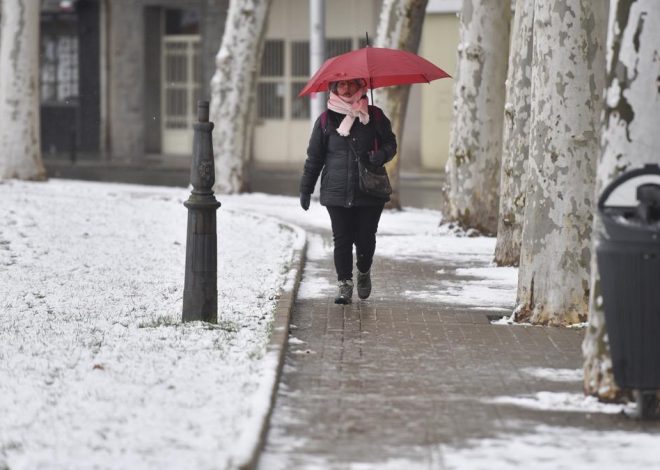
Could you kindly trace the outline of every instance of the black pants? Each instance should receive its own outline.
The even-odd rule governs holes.
[[[327,206],[331,221],[334,243],[334,261],[338,280],[352,279],[353,245],[356,245],[357,267],[361,273],[367,272],[372,264],[376,243],[376,234],[379,221],[384,205],[377,206],[365,206],[348,208],[335,206]]]

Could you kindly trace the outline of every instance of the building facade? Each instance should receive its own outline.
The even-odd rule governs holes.
[[[209,83],[214,71],[214,60],[221,43],[229,0],[45,0],[42,4],[41,33],[42,149],[47,166],[58,161],[124,164],[145,167],[188,167],[192,148],[192,127],[197,99],[210,99]],[[298,98],[297,94],[311,74],[309,63],[309,0],[273,0],[267,28],[265,46],[257,88],[257,107],[252,153],[256,168],[287,170],[299,169],[304,158],[310,129],[309,98]],[[451,117],[452,80],[442,80],[429,85],[413,85],[402,148],[404,169],[437,171],[443,167],[448,148],[449,121]],[[326,2],[326,55],[331,56],[365,46],[365,33],[375,38],[381,0],[332,0]],[[457,37],[456,1],[430,1],[420,53],[453,75]]]

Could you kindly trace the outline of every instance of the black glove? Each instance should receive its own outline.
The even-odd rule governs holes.
[[[383,151],[381,150],[377,150],[379,151],[370,151],[369,154],[369,160],[370,164],[374,166],[379,167],[383,165],[385,161],[385,155]]]
[[[310,205],[311,195],[309,194],[300,193],[300,204],[302,208],[306,211],[308,210]]]

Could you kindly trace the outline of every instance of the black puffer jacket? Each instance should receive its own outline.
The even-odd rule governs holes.
[[[360,157],[364,157],[374,149],[374,140],[378,140],[378,149],[374,156],[381,165],[393,159],[397,149],[396,138],[391,129],[391,124],[380,108],[369,106],[370,121],[364,126],[357,118],[353,124],[349,136],[345,137],[338,134],[336,130],[345,115],[328,110],[326,119],[318,118],[314,126],[307,151],[307,156],[300,185],[300,193],[311,194],[321,173],[320,203],[325,206],[341,206],[346,207],[376,205],[380,205],[390,199],[378,198],[362,193],[359,189],[357,158],[350,148],[349,141]]]

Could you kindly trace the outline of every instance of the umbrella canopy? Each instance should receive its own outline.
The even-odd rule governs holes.
[[[451,76],[427,60],[415,54],[405,51],[387,48],[366,47],[361,49],[336,56],[327,60],[307,83],[298,96],[302,96],[311,93],[327,91],[330,82],[358,78],[366,78],[370,89],[395,85],[418,83],[428,83],[433,80]]]

